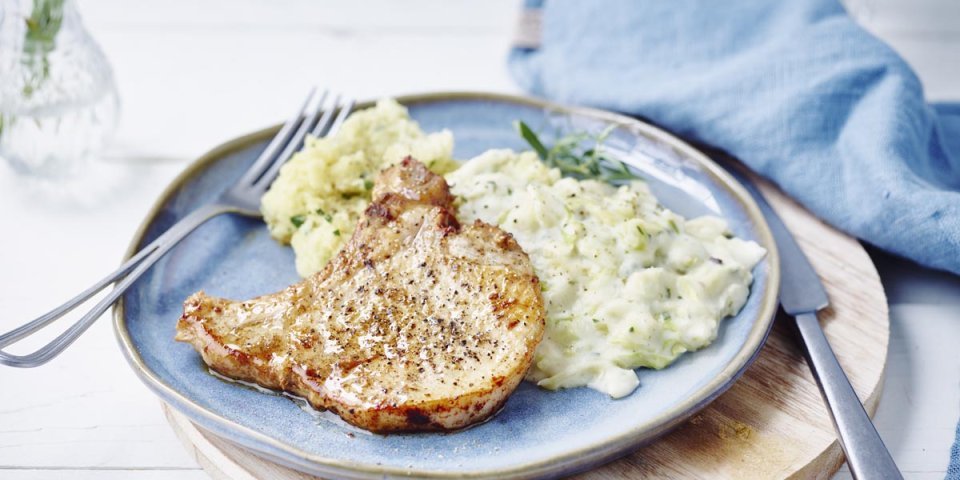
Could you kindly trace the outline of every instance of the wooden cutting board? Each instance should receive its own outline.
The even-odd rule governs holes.
[[[732,479],[829,478],[843,462],[843,455],[817,387],[807,367],[788,319],[780,317],[759,357],[734,386],[690,420],[662,438],[624,458],[579,476],[585,479],[654,478],[727,478]],[[832,304],[818,316],[843,368],[871,416],[876,410],[883,382],[889,334],[887,303],[877,272],[866,252],[854,239],[824,224],[769,184],[754,178],[795,236],[824,281]],[[164,404],[165,415],[184,444],[202,466],[214,479],[310,479],[315,478],[263,459],[192,424],[186,417]]]

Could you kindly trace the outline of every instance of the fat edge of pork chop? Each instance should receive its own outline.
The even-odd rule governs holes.
[[[197,293],[186,300],[175,339],[192,344],[209,366],[223,375],[304,396],[315,408],[331,410],[353,425],[377,432],[457,429],[480,421],[496,412],[524,377],[544,330],[544,309],[538,280],[528,258],[510,234],[482,222],[461,226],[457,221],[447,183],[410,158],[378,175],[371,203],[352,238],[321,272],[274,294],[238,303]]]

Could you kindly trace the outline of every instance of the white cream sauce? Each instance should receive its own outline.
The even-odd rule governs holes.
[[[758,244],[733,237],[723,219],[707,216],[688,220],[662,207],[641,180],[618,187],[596,181],[562,178],[558,170],[548,168],[531,152],[517,154],[509,150],[489,150],[446,176],[458,201],[461,221],[480,219],[512,233],[530,258],[541,281],[547,313],[547,329],[527,378],[548,389],[588,386],[617,398],[629,394],[639,385],[635,367],[664,368],[685,352],[700,349],[715,340],[721,318],[737,314],[747,300],[754,266],[766,253]]]

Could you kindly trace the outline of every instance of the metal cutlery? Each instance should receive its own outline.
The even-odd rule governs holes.
[[[727,166],[727,171],[737,178],[757,202],[773,234],[780,254],[781,274],[780,303],[783,311],[794,318],[803,344],[806,358],[827,406],[852,475],[859,479],[902,479],[901,474],[857,396],[829,344],[817,318],[817,312],[829,305],[828,296],[820,279],[790,232],[750,179],[737,169]]]
[[[177,243],[206,221],[221,214],[231,213],[260,218],[260,199],[275,179],[284,163],[300,148],[307,134],[319,137],[335,133],[353,108],[353,101],[336,94],[330,104],[326,106],[330,91],[319,92],[313,88],[295,115],[285,123],[258,158],[239,180],[220,195],[217,200],[190,213],[141,250],[116,270],[72,299],[36,319],[0,336],[0,349],[7,347],[35,333],[71,311],[114,282],[118,282],[113,290],[75,323],[46,345],[27,355],[16,355],[0,350],[0,360],[0,364],[16,367],[34,367],[44,364],[59,354],[85,331],[145,272]]]

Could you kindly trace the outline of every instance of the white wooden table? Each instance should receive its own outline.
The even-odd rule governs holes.
[[[139,221],[161,190],[190,160],[223,140],[283,119],[311,84],[320,83],[366,98],[430,90],[480,90],[516,92],[504,64],[518,1],[381,0],[360,2],[289,0],[274,2],[247,0],[158,0],[130,2],[119,0],[81,0],[80,7],[88,26],[113,62],[123,102],[123,119],[106,167],[108,179],[97,192],[84,196],[40,194],[0,164],[0,292],[0,330],[6,330],[47,310],[116,266]],[[108,321],[104,318],[64,354],[46,366],[30,370],[0,369],[0,479],[200,479],[206,476],[186,453],[163,419],[158,401],[125,365]],[[943,479],[960,407],[960,279],[875,253],[891,305],[891,348],[887,382],[876,422],[907,479]],[[877,0],[851,2],[856,17],[899,50],[918,71],[932,100],[960,100],[960,3],[949,0],[902,2]]]

